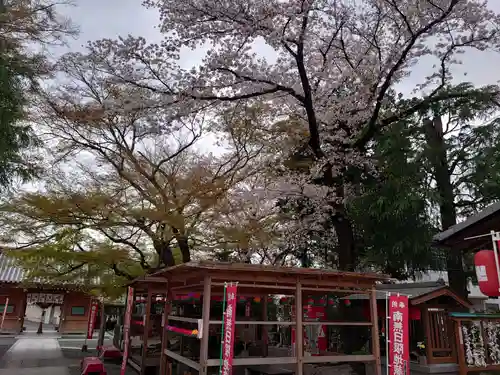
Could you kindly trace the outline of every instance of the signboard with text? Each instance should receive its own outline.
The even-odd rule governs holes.
[[[64,296],[63,294],[41,293],[28,293],[27,296],[27,304],[34,304],[38,303],[45,304],[51,304],[62,305],[64,300]]]
[[[90,311],[88,319],[87,338],[88,339],[92,339],[94,330],[95,328],[95,324],[98,308],[98,303],[100,303],[96,300],[92,300],[90,304]]]
[[[133,306],[134,292],[133,287],[128,287],[127,301],[125,314],[124,319],[123,335],[124,339],[124,343],[123,356],[121,368],[121,375],[125,375],[127,364],[129,351],[130,329],[131,319]]]
[[[388,312],[389,324],[388,328],[389,350],[389,375],[410,375],[409,356],[409,318],[408,297],[404,296],[390,295],[388,302]]]
[[[232,375],[233,352],[235,324],[237,293],[237,283],[229,283],[226,287],[226,309],[224,313],[223,339],[222,346],[222,354],[221,375]]]

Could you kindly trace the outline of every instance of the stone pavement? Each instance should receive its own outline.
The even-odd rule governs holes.
[[[19,335],[17,340],[10,348],[0,360],[0,375],[40,375],[44,374],[59,375],[69,375],[68,362],[63,356],[56,336],[49,335],[45,336]]]
[[[89,352],[85,353],[81,352],[81,347],[85,340],[85,335],[78,335],[70,337],[62,337],[50,327],[44,327],[44,331],[43,335],[36,335],[31,328],[16,337],[0,337],[0,375],[81,375],[80,364],[81,359],[86,356],[93,356],[97,355],[95,348],[97,339],[92,340],[88,340],[89,348]],[[120,363],[105,363],[108,375],[120,375]],[[129,375],[136,374],[133,369],[128,368],[126,374]],[[108,335],[105,344],[111,344],[112,340]]]

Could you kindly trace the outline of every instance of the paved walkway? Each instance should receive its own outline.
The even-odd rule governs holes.
[[[40,336],[24,335],[19,337],[14,345],[10,348],[2,359],[2,365],[0,368],[0,375],[44,375],[48,374],[53,375],[67,375],[69,374],[67,361],[63,357],[59,344],[56,337],[48,337]]]

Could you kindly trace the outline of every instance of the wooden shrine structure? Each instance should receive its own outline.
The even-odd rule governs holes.
[[[132,312],[130,334],[130,346],[129,351],[128,364],[138,372],[143,375],[151,372],[155,372],[160,363],[161,350],[163,309],[165,305],[167,286],[167,281],[162,277],[144,276],[133,281],[130,285],[134,291],[133,311]],[[118,339],[115,335],[114,345],[123,351],[124,339],[121,334]]]
[[[165,301],[161,327],[171,327],[177,325],[191,325],[192,329],[198,336],[189,337],[199,341],[199,353],[183,354],[182,345],[175,347],[171,343],[169,329],[162,329],[161,347],[160,374],[169,374],[172,366],[181,366],[201,375],[213,374],[218,372],[221,362],[218,356],[210,355],[209,344],[210,337],[216,336],[217,327],[221,328],[222,322],[220,315],[216,317],[212,307],[213,297],[223,296],[225,283],[237,283],[237,296],[263,297],[266,302],[269,295],[288,295],[293,300],[295,311],[303,311],[305,299],[316,295],[335,294],[341,297],[356,294],[367,294],[371,309],[369,319],[355,321],[318,319],[314,321],[305,320],[302,313],[295,314],[290,321],[268,321],[264,316],[262,320],[252,320],[236,318],[236,328],[249,325],[260,326],[264,333],[270,326],[284,326],[293,327],[296,332],[303,332],[309,327],[329,326],[346,327],[364,327],[371,330],[369,341],[370,354],[347,354],[327,351],[314,355],[306,355],[304,349],[304,335],[295,335],[294,351],[272,356],[265,347],[258,356],[234,357],[233,362],[235,370],[258,366],[275,366],[286,367],[297,375],[303,375],[307,366],[330,363],[363,363],[371,367],[376,375],[381,375],[381,368],[379,334],[379,323],[377,315],[377,302],[375,284],[389,278],[376,274],[333,271],[329,270],[283,267],[233,263],[191,262],[158,271],[153,275],[134,282],[135,294],[146,293],[146,300],[143,337],[143,347],[140,366],[141,374],[145,374],[148,366],[147,343],[149,339],[151,305],[157,295],[169,296]],[[197,293],[200,297],[199,316],[185,316],[182,309],[173,312],[172,307],[176,296]]]
[[[456,372],[457,356],[457,348],[455,342],[455,329],[453,321],[449,316],[450,313],[468,313],[472,306],[470,302],[454,293],[444,282],[425,282],[386,284],[379,284],[376,288],[378,292],[377,298],[379,316],[386,317],[386,299],[388,293],[406,295],[409,299],[409,322],[410,370],[414,373],[437,372],[441,373]],[[344,298],[351,301],[353,312],[361,308],[365,313],[369,308],[367,295],[352,295]],[[386,322],[385,318],[382,322],[382,331],[387,332]],[[382,350],[382,360],[384,363],[385,350],[383,345]]]

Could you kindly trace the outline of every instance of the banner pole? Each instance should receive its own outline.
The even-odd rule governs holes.
[[[222,312],[223,311],[222,315],[221,336],[220,357],[219,375],[220,374],[222,374],[222,370],[223,352],[224,332],[225,318],[226,310],[225,312],[226,300],[226,292],[227,284],[225,281],[224,285],[223,300]]]
[[[3,330],[4,321],[5,319],[6,313],[8,309],[9,301],[9,297],[7,297],[6,300],[4,307],[4,311],[3,311],[1,323],[0,328],[0,330]]]
[[[121,370],[120,374],[125,375],[128,359],[129,354],[130,334],[131,317],[134,303],[135,302],[134,297],[134,292],[133,288],[129,286],[127,292],[126,308],[124,317],[123,332],[123,338],[124,346],[122,359]]]
[[[389,313],[389,298],[391,294],[392,293],[388,292],[386,294],[386,327],[385,331],[386,339],[386,375],[389,375],[389,337],[390,339],[389,330],[389,318],[390,320]]]
[[[499,237],[498,233],[492,230],[490,233],[491,233],[492,243],[496,268],[497,278],[500,286],[500,264],[498,250],[498,243]],[[499,286],[499,290],[500,292],[500,288]]]

